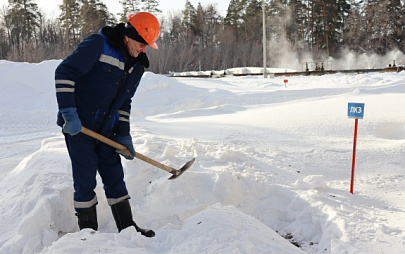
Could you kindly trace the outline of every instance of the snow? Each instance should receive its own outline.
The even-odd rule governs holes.
[[[71,167],[61,131],[55,123],[57,110],[54,86],[54,71],[60,60],[54,60],[35,64],[0,61],[1,88],[0,99],[0,187],[2,191],[0,206],[0,253],[215,253],[403,253],[405,249],[405,175],[404,171],[405,159],[405,72],[395,73],[339,74],[319,76],[289,76],[286,88],[282,77],[268,79],[258,76],[232,77],[201,79],[182,77],[167,77],[146,72],[134,98],[131,120],[131,132],[136,151],[177,169],[195,156],[196,160],[193,166],[177,179],[168,181],[171,174],[139,160],[123,161],[135,221],[142,227],[155,229],[156,238],[144,238],[131,227],[118,234],[99,179],[97,188],[99,231],[85,229],[79,232],[74,212]],[[359,120],[354,188],[354,194],[349,193],[353,142],[354,120],[347,117],[347,106],[349,102],[365,103],[364,119]]]

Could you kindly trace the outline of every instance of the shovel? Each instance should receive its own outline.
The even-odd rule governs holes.
[[[185,171],[194,163],[195,159],[196,158],[194,158],[186,163],[185,164],[182,168],[178,169],[178,170],[160,163],[152,159],[137,152],[136,151],[135,157],[141,160],[150,164],[166,171],[172,174],[174,174],[168,180],[172,180],[178,177]],[[120,153],[125,156],[130,156],[128,157],[134,158],[134,157],[126,147],[112,140],[93,131],[84,127],[82,127],[81,132],[104,143],[109,145],[117,149],[119,153]]]

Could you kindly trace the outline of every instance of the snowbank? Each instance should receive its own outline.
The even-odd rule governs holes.
[[[39,64],[17,63],[0,61],[1,86],[0,131],[0,187],[3,191],[0,206],[0,253],[212,253],[402,253],[404,248],[405,226],[404,220],[405,202],[401,197],[405,188],[405,175],[403,171],[405,146],[405,111],[398,109],[405,108],[405,73],[372,73],[360,75],[347,75],[341,74],[313,77],[291,77],[286,88],[282,78],[266,79],[259,77],[230,77],[214,79],[170,78],[146,72],[134,99],[131,121],[131,133],[137,151],[177,169],[190,158],[197,157],[194,166],[176,180],[168,181],[169,173],[138,160],[124,161],[126,181],[130,195],[134,217],[138,224],[156,231],[156,238],[146,239],[130,227],[118,234],[99,179],[96,191],[98,198],[99,231],[85,230],[79,232],[73,208],[73,193],[70,163],[60,130],[55,124],[57,110],[53,78],[54,70],[59,61],[47,61]],[[353,129],[353,120],[347,118],[347,102],[365,102],[365,117],[359,124],[355,195],[349,193]]]

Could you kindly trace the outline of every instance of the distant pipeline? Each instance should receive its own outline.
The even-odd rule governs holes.
[[[285,72],[267,73],[268,77],[293,76],[311,76],[331,74],[341,73],[350,74],[360,74],[372,72],[400,72],[405,70],[405,66],[398,66],[390,64],[388,67],[384,68],[360,69],[338,70],[326,70],[322,67],[317,67],[313,70],[309,70],[307,67],[305,71],[297,72]],[[263,72],[251,73],[230,73],[223,71],[222,73],[205,71],[203,74],[179,75],[169,75],[169,77],[183,77],[206,78],[217,78],[229,76],[263,76]]]

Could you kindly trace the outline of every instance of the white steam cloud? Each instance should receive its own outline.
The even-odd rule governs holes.
[[[342,58],[337,59],[327,56],[314,58],[310,52],[299,53],[287,42],[276,42],[272,41],[267,44],[268,60],[268,67],[294,69],[297,71],[305,71],[306,65],[307,64],[310,71],[314,70],[316,66],[321,67],[322,62],[325,70],[343,70],[366,69],[379,69],[388,67],[389,65],[404,66],[405,64],[405,54],[397,49],[391,51],[384,55],[378,55],[374,53],[365,53],[367,52],[359,53],[346,49],[341,52]]]

